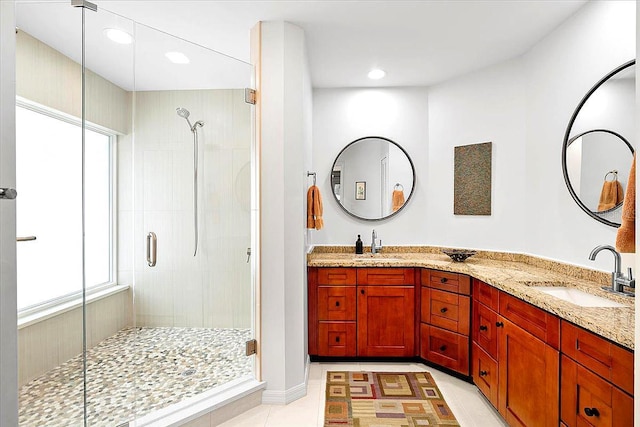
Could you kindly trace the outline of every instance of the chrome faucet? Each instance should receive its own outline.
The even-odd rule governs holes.
[[[372,234],[371,253],[372,255],[378,253],[382,248],[382,240],[380,240],[380,244],[378,245],[376,245],[377,234],[376,233],[375,229],[373,229]]]
[[[624,292],[623,286],[626,286],[635,288],[635,280],[632,275],[632,270],[630,266],[628,269],[628,276],[626,277],[621,270],[621,256],[619,252],[617,252],[615,248],[609,245],[599,245],[592,250],[588,258],[593,261],[601,250],[610,250],[614,256],[614,270],[611,275],[611,288],[603,287],[603,289],[615,292]]]

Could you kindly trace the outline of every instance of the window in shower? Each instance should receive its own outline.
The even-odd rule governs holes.
[[[82,293],[82,129],[79,122],[57,113],[39,109],[28,104],[21,104],[16,107],[16,177],[19,196],[17,203],[17,235],[20,240],[17,246],[18,311],[25,312],[77,298]],[[85,129],[85,269],[87,291],[111,283],[113,275],[112,176],[112,141],[116,136],[94,130]]]

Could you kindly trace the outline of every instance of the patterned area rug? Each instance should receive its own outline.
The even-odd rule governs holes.
[[[324,427],[350,426],[357,427],[411,427],[434,426],[460,426],[441,394],[431,374],[427,372],[357,372],[333,371],[327,373],[325,417]]]

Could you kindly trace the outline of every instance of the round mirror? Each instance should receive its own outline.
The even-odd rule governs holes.
[[[340,207],[349,214],[357,218],[371,221],[385,219],[396,214],[406,206],[413,194],[415,186],[415,170],[412,162],[406,151],[395,142],[383,137],[371,136],[358,139],[347,145],[338,155],[333,165],[331,173],[331,180],[332,192]]]
[[[600,222],[615,227],[620,227],[622,204],[627,186],[628,174],[633,160],[634,148],[635,74],[635,59],[615,69],[594,85],[581,101],[571,117],[564,138],[562,156],[563,175],[570,194],[583,211]]]

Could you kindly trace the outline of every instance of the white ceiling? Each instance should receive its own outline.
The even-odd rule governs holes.
[[[146,25],[249,63],[249,31],[259,21],[285,20],[300,26],[305,32],[313,87],[419,86],[428,86],[521,55],[585,4],[587,0],[495,1],[328,1],[207,1],[95,0],[101,12],[108,10]],[[58,50],[65,50],[52,41],[57,38],[55,29],[64,25],[61,16],[53,20],[44,18],[26,32],[36,32]],[[387,77],[378,81],[370,81],[365,75],[373,67],[379,67],[387,71]],[[107,71],[109,61],[105,60],[94,70],[116,82],[117,70]],[[34,20],[32,14],[18,13],[23,25]],[[164,67],[155,64],[149,67],[151,75],[157,77]],[[170,77],[176,82],[186,71],[172,72]],[[101,56],[106,57],[109,49],[105,46],[100,48]],[[162,79],[158,78],[148,88],[155,88]],[[118,19],[122,26],[132,25],[122,19]],[[136,89],[139,82],[147,79],[137,78]],[[144,48],[149,58],[151,50]]]

